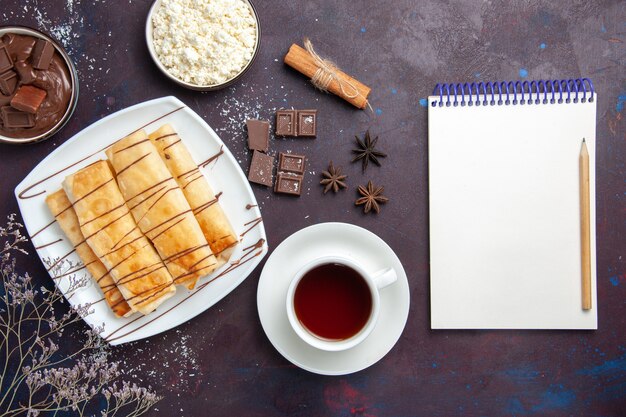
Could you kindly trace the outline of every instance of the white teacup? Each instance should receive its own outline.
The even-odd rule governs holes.
[[[372,273],[364,269],[360,264],[349,258],[340,256],[327,256],[313,260],[302,267],[294,277],[287,292],[286,305],[289,322],[296,333],[303,341],[315,348],[328,351],[339,351],[349,349],[363,342],[375,327],[380,312],[380,297],[379,290],[397,281],[397,273],[392,267]],[[300,282],[306,273],[317,267],[326,264],[338,264],[346,266],[357,272],[363,279],[369,289],[372,303],[370,316],[363,327],[354,335],[346,339],[336,340],[328,340],[314,334],[305,327],[297,316],[294,303],[295,293]]]

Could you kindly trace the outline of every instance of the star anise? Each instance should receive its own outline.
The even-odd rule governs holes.
[[[355,205],[364,205],[364,213],[367,214],[373,209],[377,214],[380,213],[380,204],[383,204],[389,201],[389,199],[381,194],[384,192],[384,187],[378,187],[374,186],[372,182],[368,180],[367,187],[358,186],[358,192],[363,196],[356,200]]]
[[[345,181],[348,175],[343,175],[342,172],[341,167],[335,167],[330,160],[328,170],[322,172],[323,179],[320,182],[321,185],[325,186],[323,193],[325,194],[331,189],[336,193],[342,188],[347,188]]]
[[[381,165],[378,159],[380,157],[386,157],[386,154],[375,149],[376,144],[378,140],[378,136],[372,139],[368,128],[365,134],[364,140],[362,140],[357,136],[355,136],[358,147],[358,149],[354,149],[351,151],[357,155],[352,159],[352,162],[362,161],[362,171],[365,172],[368,166],[370,160],[374,163],[379,166]]]

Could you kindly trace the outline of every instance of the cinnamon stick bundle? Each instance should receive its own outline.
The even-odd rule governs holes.
[[[320,57],[314,51],[309,41],[305,39],[305,45],[307,49],[303,48],[296,44],[292,44],[284,59],[285,64],[293,68],[299,72],[310,78],[314,85],[324,91],[328,91],[340,97],[359,109],[364,109],[368,104],[368,98],[371,88],[362,83],[339,69],[331,62]]]

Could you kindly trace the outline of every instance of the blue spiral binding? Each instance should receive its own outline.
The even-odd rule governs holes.
[[[523,81],[478,82],[466,83],[443,83],[435,85],[433,95],[440,97],[431,103],[431,107],[470,106],[518,105],[558,104],[571,102],[578,103],[593,102],[595,92],[592,81],[588,78],[580,78],[578,79]]]

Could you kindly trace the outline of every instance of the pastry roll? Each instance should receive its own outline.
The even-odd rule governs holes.
[[[184,285],[192,289],[200,277],[211,273],[216,267],[216,260],[182,191],[161,159],[157,150],[143,130],[130,135],[111,146],[106,153],[117,175],[117,181],[121,191],[139,228],[152,242],[172,276],[175,283]]]
[[[132,314],[132,310],[117,287],[106,267],[99,260],[85,240],[81,230],[77,216],[64,190],[60,189],[46,197],[46,202],[52,214],[72,245],[75,249],[83,264],[104,293],[104,298],[107,304],[117,317],[125,317]]]
[[[193,159],[189,151],[170,124],[166,124],[148,136],[157,148],[162,159],[182,190],[189,203],[207,241],[220,264],[227,262],[231,255],[238,240],[236,235],[218,200],[220,195],[216,196],[202,173]]]
[[[118,288],[131,308],[145,314],[152,311],[165,300],[175,293],[172,277],[151,244],[137,226],[119,189],[109,165],[106,161],[98,161],[65,178],[63,186],[75,210],[82,234],[95,254],[109,271]]]

